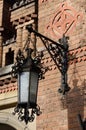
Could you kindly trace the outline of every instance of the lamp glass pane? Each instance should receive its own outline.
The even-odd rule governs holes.
[[[38,82],[39,74],[36,72],[31,72],[30,86],[30,102],[31,106],[36,107],[33,105],[36,105],[37,100],[37,96],[38,86]]]
[[[19,85],[18,83],[19,91],[19,104],[21,104],[28,103],[29,97],[29,84],[30,72],[21,72],[23,73],[19,74],[18,79],[19,83],[18,81]]]

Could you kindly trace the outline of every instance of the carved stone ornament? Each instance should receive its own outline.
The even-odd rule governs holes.
[[[51,35],[49,36],[53,36],[51,37],[55,39],[61,38],[63,34],[67,34],[68,35],[73,32],[73,31],[75,28],[77,23],[81,20],[82,20],[82,13],[78,12],[66,2],[62,2],[64,3],[61,3],[59,7],[52,17],[51,18],[50,22],[47,24],[45,31],[45,33]]]

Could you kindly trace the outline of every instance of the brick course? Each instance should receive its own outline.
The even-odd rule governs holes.
[[[86,53],[86,21],[86,1],[84,0],[83,1],[77,0],[76,1],[72,0],[66,0],[67,4],[72,7],[75,11],[83,15],[81,21],[77,22],[72,31],[71,29],[71,33],[67,34],[69,37],[69,53],[68,51],[69,59],[68,79],[68,83],[71,88],[70,92],[69,92],[63,97],[57,92],[60,87],[61,74],[52,60],[50,56],[44,48],[42,43],[40,39],[38,37],[37,40],[37,46],[36,46],[39,51],[42,49],[44,50],[44,56],[42,60],[42,64],[46,67],[50,68],[49,69],[45,74],[45,79],[39,81],[38,96],[38,104],[41,108],[42,114],[36,118],[36,129],[39,130],[81,130],[80,125],[78,118],[78,114],[81,114],[83,121],[86,117],[86,105],[85,101],[86,89]],[[37,15],[35,15],[35,9],[34,4],[30,6],[28,5],[24,7],[24,6],[18,9],[11,11],[10,18],[10,24],[15,27],[17,33],[16,40],[14,44],[10,44],[6,46],[3,46],[3,56],[2,53],[2,48],[0,48],[0,57],[2,57],[2,60],[0,60],[0,65],[5,66],[5,55],[7,51],[8,53],[9,48],[16,51],[14,57],[15,59],[18,48],[20,48],[24,47],[28,33],[25,29],[25,23],[31,21],[32,19],[35,25],[35,20],[38,20],[38,31],[43,34],[52,38],[52,34],[46,33],[46,27],[51,20],[52,20],[54,15],[55,15],[55,11],[57,12],[59,7],[65,1],[59,0],[39,0],[38,13],[38,19],[37,19]],[[8,80],[8,78],[0,78],[0,94],[6,93],[14,91],[17,91],[17,87],[16,80],[12,84],[12,79]],[[0,4],[0,16],[2,13],[2,1]],[[54,38],[55,41],[58,41],[58,38]],[[0,45],[2,44],[2,40],[0,40]],[[35,41],[35,37],[33,35],[34,39],[33,41]],[[2,22],[0,22],[0,23],[2,27]],[[33,46],[32,43],[31,46]]]

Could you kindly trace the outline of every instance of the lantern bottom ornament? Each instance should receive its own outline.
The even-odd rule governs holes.
[[[17,112],[18,116],[18,120],[21,121],[25,121],[26,125],[28,122],[33,122],[35,118],[35,115],[39,116],[42,112],[40,111],[40,107],[38,105],[34,108],[29,108],[28,110],[28,105],[25,104],[24,103],[22,108],[21,105],[18,104],[14,109],[13,115],[15,115]]]

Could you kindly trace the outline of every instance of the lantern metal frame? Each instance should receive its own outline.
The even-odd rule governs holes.
[[[42,71],[40,63],[41,61],[41,55],[34,58],[31,57],[32,51],[34,51],[30,48],[26,48],[27,55],[26,59],[22,51],[19,49],[16,57],[16,62],[12,67],[12,75],[13,77],[17,77],[18,79],[18,74],[20,74],[23,72],[23,68],[25,71],[31,70],[30,71],[36,70],[34,71],[38,71],[38,79],[40,79],[43,77],[40,75],[43,75],[42,72],[43,74],[43,69]],[[35,104],[31,104],[28,102],[24,104],[18,102],[17,106],[14,108],[13,116],[14,115],[17,113],[18,114],[18,118],[21,122],[22,121],[24,120],[27,125],[28,122],[32,122],[35,118],[35,113],[38,117],[41,113],[40,108],[38,104],[34,103]],[[28,60],[29,59],[31,60],[31,64],[28,66],[27,67],[29,68],[24,68],[25,66],[23,65],[27,64]],[[27,91],[30,91],[30,87],[29,90]],[[19,94],[19,89],[18,92]],[[35,98],[37,98],[36,96]],[[18,86],[19,88],[19,85]],[[30,93],[29,94],[30,96]],[[36,95],[37,97],[37,94]]]

